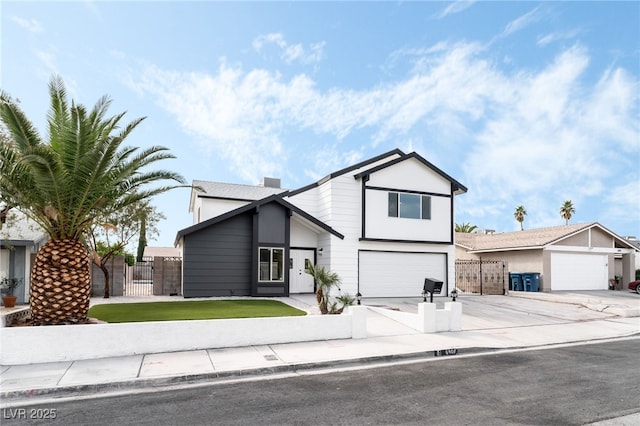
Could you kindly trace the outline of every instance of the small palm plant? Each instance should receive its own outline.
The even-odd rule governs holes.
[[[314,278],[316,285],[316,297],[321,314],[337,314],[342,313],[344,307],[354,304],[355,298],[348,294],[341,294],[336,297],[334,301],[330,301],[330,297],[331,289],[335,287],[340,291],[339,285],[341,280],[337,273],[326,270],[326,268],[312,265],[309,268],[309,272]]]
[[[184,178],[176,173],[163,170],[148,170],[150,166],[158,161],[174,157],[164,147],[154,146],[140,151],[135,147],[122,145],[126,138],[144,119],[139,118],[127,124],[121,124],[125,112],[111,117],[106,116],[111,100],[106,96],[100,99],[91,110],[73,102],[69,104],[63,82],[59,77],[52,77],[49,86],[51,102],[48,118],[47,141],[43,139],[15,101],[6,93],[0,92],[0,119],[8,131],[9,140],[0,143],[0,198],[6,205],[14,207],[36,222],[49,235],[49,240],[37,253],[32,271],[29,295],[32,323],[37,324],[81,323],[86,321],[91,288],[90,255],[85,243],[86,235],[98,219],[174,188],[186,186]],[[167,181],[171,183],[150,188],[146,185]]]

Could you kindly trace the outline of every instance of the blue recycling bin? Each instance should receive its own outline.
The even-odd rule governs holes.
[[[510,284],[509,289],[515,291],[524,291],[523,280],[522,275],[519,273],[509,273],[510,280]]]
[[[524,291],[533,292],[539,292],[540,278],[540,273],[521,273]]]

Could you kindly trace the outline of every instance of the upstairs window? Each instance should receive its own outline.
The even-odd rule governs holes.
[[[388,217],[394,217],[420,219],[431,220],[431,197],[426,195],[393,192],[389,192],[388,197]]]

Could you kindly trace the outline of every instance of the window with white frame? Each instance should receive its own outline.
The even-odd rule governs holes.
[[[388,192],[388,216],[392,217],[420,219],[431,220],[431,197],[427,195],[414,194],[397,192]]]
[[[259,281],[266,282],[284,282],[284,248],[261,248],[259,250]]]

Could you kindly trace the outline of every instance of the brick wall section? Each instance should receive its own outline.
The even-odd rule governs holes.
[[[109,272],[110,284],[110,296],[123,296],[125,273],[125,264],[123,256],[115,256],[107,261],[106,266]],[[103,271],[96,265],[92,264],[91,293],[92,297],[104,297],[104,287],[105,279]]]
[[[181,294],[182,260],[181,258],[168,257],[154,257],[153,278],[153,295],[164,295]]]

